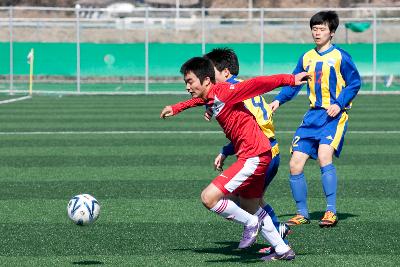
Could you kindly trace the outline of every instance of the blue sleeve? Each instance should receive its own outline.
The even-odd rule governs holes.
[[[274,99],[279,101],[280,105],[284,104],[284,103],[289,101],[295,97],[299,92],[301,89],[303,85],[298,85],[300,86],[293,86],[295,87],[287,86],[283,87],[280,92]],[[303,66],[303,54],[298,61],[297,65],[294,70],[293,73],[293,74],[297,74],[304,71]]]
[[[220,153],[226,156],[227,158],[229,155],[233,155],[235,154],[234,149],[234,147],[232,143],[231,142],[229,143],[222,148]]]
[[[346,83],[346,87],[344,87],[339,95],[336,100],[335,103],[339,105],[342,110],[347,107],[357,94],[361,86],[361,79],[358,71],[349,54],[341,50],[342,56],[342,60],[340,70],[341,74],[343,78]]]

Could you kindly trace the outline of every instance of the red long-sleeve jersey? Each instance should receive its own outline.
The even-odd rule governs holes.
[[[251,79],[235,84],[225,83],[225,82],[212,85],[204,101],[202,98],[193,98],[187,101],[178,103],[172,106],[173,113],[176,114],[188,108],[206,104],[211,108],[216,119],[222,128],[226,136],[234,145],[236,156],[244,158],[248,158],[256,156],[271,149],[270,142],[262,132],[253,116],[245,107],[242,101],[270,91],[278,87],[290,85],[294,86],[295,82],[294,75],[281,74],[269,76],[262,76]]]

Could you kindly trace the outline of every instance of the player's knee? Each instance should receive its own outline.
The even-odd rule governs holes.
[[[201,194],[201,200],[204,206],[209,209],[213,208],[217,203],[218,201],[219,200],[215,198],[211,192],[206,189],[204,189]]]
[[[327,153],[319,153],[318,156],[318,160],[320,164],[320,166],[325,166],[332,163],[333,159],[332,160],[332,155]]]
[[[335,151],[333,147],[328,145],[323,144],[321,145],[320,146],[318,152],[318,160],[320,164],[320,166],[325,166],[332,163],[334,151]]]
[[[304,164],[302,163],[303,162],[294,158],[291,158],[290,163],[289,161],[290,172],[292,175],[296,175],[302,173],[303,171]]]

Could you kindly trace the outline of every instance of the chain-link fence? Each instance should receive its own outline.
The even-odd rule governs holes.
[[[183,85],[179,71],[180,65],[190,57],[201,55],[215,47],[231,47],[237,52],[240,62],[240,75],[245,78],[262,74],[283,73],[291,73],[300,55],[313,46],[309,25],[310,16],[321,10],[304,8],[294,9],[221,9],[189,8],[171,9],[137,8],[130,12],[120,13],[110,12],[106,9],[80,8],[13,7],[0,8],[0,91],[13,93],[27,91],[29,81],[29,67],[27,63],[27,55],[32,48],[34,52],[34,92],[79,93],[108,93],[119,94],[183,92]],[[332,10],[338,11],[341,22],[335,36],[335,43],[349,52],[352,56],[364,80],[363,92],[391,92],[400,91],[400,8],[341,8]]]

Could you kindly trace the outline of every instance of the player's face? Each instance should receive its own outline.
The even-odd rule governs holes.
[[[333,37],[334,33],[332,31],[331,33],[327,24],[322,24],[320,25],[314,25],[312,28],[312,36],[317,47],[321,48],[329,44],[330,46],[331,38]]]
[[[191,72],[187,73],[184,77],[184,80],[186,84],[186,90],[190,93],[193,98],[196,97],[200,97],[200,98],[204,96],[204,93],[206,88],[205,84],[207,79],[204,80],[202,84],[199,79],[194,73],[190,71]]]

